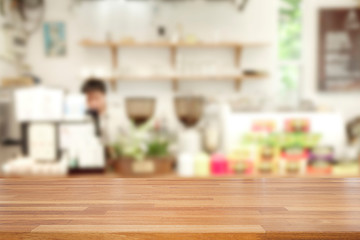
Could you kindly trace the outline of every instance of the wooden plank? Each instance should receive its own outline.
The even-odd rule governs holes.
[[[265,47],[269,45],[268,43],[256,42],[201,42],[203,41],[195,42],[178,42],[174,43],[170,42],[137,42],[133,41],[119,42],[101,42],[89,40],[84,40],[79,43],[85,47],[132,47],[155,48],[163,48],[161,47],[170,48],[227,48],[232,48],[247,47],[251,48],[258,47]]]
[[[31,86],[35,84],[33,79],[29,77],[18,77],[14,78],[5,78],[1,79],[0,84],[1,87],[18,87]]]
[[[98,232],[107,233],[107,232],[122,233],[122,232],[126,233],[171,233],[175,234],[176,233],[265,233],[264,229],[258,225],[220,225],[216,226],[206,225],[142,225],[141,227],[133,225],[70,225],[41,225],[38,227],[31,231],[34,232],[83,232],[88,233],[94,232],[94,233]]]
[[[261,233],[256,234],[254,233],[249,234],[247,233],[242,233],[240,237],[238,234],[228,233],[179,233],[175,234],[159,233],[150,234],[144,233],[25,233],[19,234],[9,233],[5,233],[1,235],[4,239],[17,240],[59,240],[57,239],[66,240],[100,240],[98,239],[105,240],[266,240],[265,236]]]
[[[193,74],[195,75],[176,75],[172,76],[168,75],[143,75],[145,76],[137,75],[120,75],[115,77],[116,79],[127,80],[132,80],[136,81],[140,80],[143,81],[150,80],[148,81],[157,80],[170,80],[175,78],[176,79],[181,81],[198,80],[230,80],[234,79],[243,80],[257,80],[263,79],[268,77],[268,75],[267,74],[245,75],[231,75],[227,74],[211,75],[203,75],[197,74],[199,75]]]

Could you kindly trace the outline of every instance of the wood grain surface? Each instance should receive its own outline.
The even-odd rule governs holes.
[[[228,239],[255,240],[279,239],[283,240],[304,239],[324,239],[339,240],[360,239],[360,179],[298,179],[294,178],[284,179],[185,179],[139,179],[78,178],[74,179],[0,179],[0,240],[25,239],[35,240],[40,239],[108,239],[155,240]]]

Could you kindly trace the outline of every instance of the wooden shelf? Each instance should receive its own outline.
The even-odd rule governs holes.
[[[176,63],[176,57],[178,49],[183,48],[230,48],[234,50],[234,64],[236,68],[240,66],[242,53],[244,48],[261,47],[265,47],[269,45],[266,43],[258,43],[254,42],[250,43],[226,42],[175,42],[177,43],[160,41],[150,42],[136,42],[132,41],[114,42],[100,42],[88,40],[84,40],[79,43],[84,47],[101,48],[109,48],[112,56],[112,67],[115,72],[118,66],[118,49],[128,47],[155,48],[170,48],[170,63],[173,69],[175,69]],[[111,78],[110,80],[114,89],[116,86],[117,80],[121,79],[142,80],[172,80],[174,89],[176,91],[179,81],[188,80],[218,80],[231,79],[235,81],[235,89],[240,89],[242,80],[249,79],[260,79],[268,77],[268,74],[248,75],[228,75],[192,75],[172,76],[166,75],[144,76],[116,76]]]
[[[147,80],[170,80],[174,78],[174,76],[168,75],[147,75],[149,76],[143,75],[122,75],[114,77],[118,80],[142,80],[140,81]]]
[[[116,47],[116,45],[110,42],[99,42],[91,41],[83,40],[85,41],[81,41],[80,45],[84,46],[85,47]]]
[[[261,73],[263,74],[241,75],[186,75],[142,75],[122,75],[113,77],[108,80],[113,81],[113,79],[118,80],[141,81],[152,81],[156,80],[163,81],[171,81],[175,84],[182,81],[200,81],[205,80],[203,81],[210,80],[218,81],[227,80],[234,80],[236,85],[235,86],[237,90],[239,88],[242,80],[258,80],[263,79],[269,77],[269,74]]]
[[[135,80],[167,80],[171,79],[188,80],[222,80],[239,78],[242,79],[255,79],[253,80],[266,78],[270,75],[266,74],[248,75],[204,75],[198,74],[200,75],[123,75],[112,77],[120,80],[124,79]]]
[[[257,74],[248,74],[242,75],[242,78],[247,79],[252,79],[254,80],[268,78],[270,75],[267,73],[261,73]]]
[[[168,75],[169,76],[164,75],[144,76],[138,76],[135,75],[131,76],[119,76],[115,78],[119,79],[144,80],[157,80],[155,79],[162,80],[174,79],[183,80],[217,80],[215,79],[221,80],[228,79],[232,79],[240,77],[239,75],[172,75],[174,76]]]
[[[195,47],[204,48],[235,48],[258,47],[264,47],[268,45],[267,43],[253,43],[221,42],[178,42],[175,43],[171,42],[160,42],[162,41],[154,42],[130,42],[132,41],[124,42],[99,42],[87,40],[83,40],[80,44],[85,47],[146,47],[176,47],[174,48],[183,47],[192,47],[197,48]]]

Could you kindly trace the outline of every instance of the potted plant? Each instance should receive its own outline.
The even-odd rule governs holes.
[[[147,176],[171,173],[174,163],[174,159],[170,151],[170,146],[172,141],[172,137],[164,127],[157,122],[156,124],[146,124],[140,128],[133,128],[127,136],[120,139],[115,145],[119,155],[116,164],[116,171],[125,176]]]

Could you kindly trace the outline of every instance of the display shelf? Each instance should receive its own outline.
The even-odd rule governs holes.
[[[266,43],[256,42],[199,42],[168,42],[164,41],[144,42],[126,41],[118,42],[104,41],[104,42],[88,40],[84,40],[79,43],[84,47],[93,48],[109,48],[112,55],[112,67],[114,72],[118,66],[118,49],[121,48],[135,47],[148,48],[169,48],[170,52],[170,64],[173,69],[176,67],[177,53],[180,48],[230,48],[234,50],[234,64],[237,69],[239,67],[242,54],[244,48],[265,47],[270,45]],[[169,75],[163,75],[143,76],[139,75],[127,76],[114,76],[109,79],[115,89],[118,80],[171,80],[173,83],[173,89],[177,91],[178,83],[179,81],[204,80],[227,80],[231,79],[234,80],[234,86],[236,90],[240,89],[243,80],[262,79],[269,77],[268,74],[235,75],[224,74],[214,75],[207,75],[196,74],[192,75],[177,75],[173,76]]]

